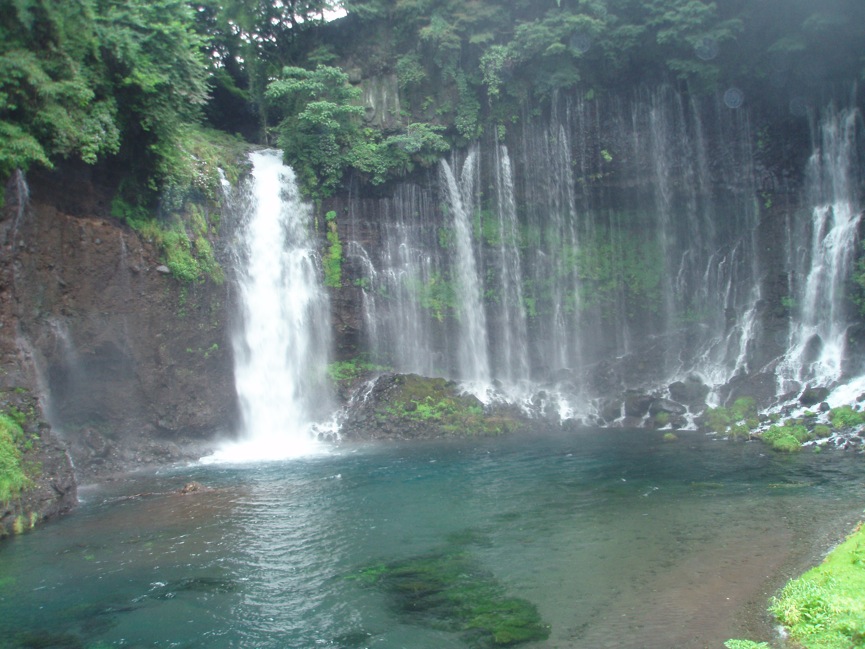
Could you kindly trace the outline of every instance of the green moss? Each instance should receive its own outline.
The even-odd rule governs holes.
[[[823,563],[787,584],[777,597],[772,600],[770,610],[789,631],[790,635],[807,649],[847,649],[865,646],[865,535],[865,529],[861,525],[840,545],[827,556]]]
[[[755,400],[750,397],[740,397],[729,407],[708,408],[703,417],[703,425],[710,430],[718,434],[728,434],[734,439],[744,438],[748,439],[750,435],[759,425],[758,415]]]
[[[350,576],[363,583],[380,587],[390,597],[397,611],[411,623],[459,632],[470,647],[509,646],[548,638],[550,628],[544,624],[535,606],[525,599],[509,596],[493,575],[482,569],[462,547],[450,547],[438,552],[389,563],[377,563],[362,569]]]
[[[328,243],[328,248],[323,258],[324,274],[324,283],[326,287],[339,288],[342,284],[342,245],[339,237],[335,212],[329,211],[326,215],[327,232],[326,236]]]
[[[327,367],[327,372],[332,381],[337,382],[349,382],[354,380],[367,373],[381,373],[389,370],[390,368],[370,362],[362,357],[357,357],[347,360],[330,363]]]
[[[776,450],[787,452],[795,452],[801,449],[801,444],[814,438],[814,434],[803,424],[796,421],[789,421],[783,425],[773,425],[762,434],[761,439]]]
[[[828,417],[834,428],[839,429],[852,428],[865,423],[865,414],[859,411],[855,410],[849,405],[834,408],[828,413]]]
[[[23,454],[28,441],[20,424],[13,417],[6,413],[0,413],[0,503],[6,503],[28,487],[31,481],[27,474],[23,461]]]

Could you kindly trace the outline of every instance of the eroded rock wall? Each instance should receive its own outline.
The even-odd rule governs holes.
[[[88,480],[140,464],[169,461],[201,454],[215,434],[232,429],[236,415],[229,323],[231,295],[228,283],[184,283],[164,271],[154,245],[107,215],[108,200],[93,186],[57,173],[35,178],[28,189],[21,184],[8,188],[2,224],[3,245],[0,352],[6,385],[22,385],[43,396],[42,405],[49,422],[68,447],[80,479]]]

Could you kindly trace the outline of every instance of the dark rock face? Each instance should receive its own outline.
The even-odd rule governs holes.
[[[60,173],[36,179],[26,198],[20,186],[8,187],[0,232],[3,254],[0,268],[0,362],[4,370],[3,387],[24,386],[46,396],[45,414],[72,455],[79,478],[92,479],[139,464],[164,462],[201,454],[201,447],[214,434],[233,427],[237,410],[232,371],[233,359],[228,331],[231,295],[227,285],[183,283],[161,271],[157,251],[134,232],[112,220],[105,212],[108,201],[91,184],[65,186],[70,198],[61,200],[57,190],[67,179]],[[71,214],[55,208],[56,203],[65,205]]]

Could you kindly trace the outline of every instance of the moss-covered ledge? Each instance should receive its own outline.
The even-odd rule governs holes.
[[[25,388],[13,388],[0,391],[0,538],[13,534],[19,534],[32,528],[42,521],[70,510],[77,503],[77,491],[71,464],[64,445],[52,434],[49,426],[41,417],[36,398]]]
[[[398,374],[386,373],[374,379],[372,383],[360,388],[362,393],[347,405],[347,417],[342,428],[342,438],[347,440],[384,439],[426,439],[446,437],[463,437],[497,435],[519,431],[528,423],[528,419],[512,406],[486,406],[475,396],[461,392],[458,383],[441,378],[424,377],[413,374]]]

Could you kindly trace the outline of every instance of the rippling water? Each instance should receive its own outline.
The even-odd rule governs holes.
[[[685,432],[672,444],[650,431],[588,431],[566,436],[338,448],[326,456],[250,466],[193,466],[137,475],[122,484],[87,488],[79,511],[36,532],[0,544],[0,647],[240,647],[257,648],[356,647],[433,649],[468,648],[465,637],[402,615],[383,591],[348,577],[372,563],[422,556],[457,544],[511,595],[533,602],[550,629],[550,639],[526,647],[645,648],[719,647],[726,637],[769,639],[772,626],[761,614],[770,593],[838,538],[836,533],[862,512],[862,457],[831,452],[776,455],[758,443],[732,444]],[[208,486],[208,491],[184,495],[171,493],[192,478]]]

